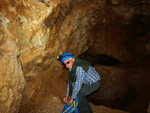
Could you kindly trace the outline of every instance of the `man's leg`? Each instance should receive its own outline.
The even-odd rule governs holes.
[[[86,113],[93,113],[91,108],[90,105],[89,105],[86,97],[84,97],[83,100],[83,107]]]
[[[84,99],[82,98],[87,98],[81,94],[79,94],[78,97],[78,107],[79,113],[85,113],[84,110],[83,105],[83,101]]]
[[[87,98],[86,100],[86,96],[90,94],[96,90],[100,87],[100,81],[97,82],[90,85],[88,84],[84,84],[81,89],[78,95],[78,100],[79,98],[78,105],[79,103],[78,107],[79,113],[84,113],[84,111],[87,113],[92,113],[92,110],[89,104],[88,103]]]

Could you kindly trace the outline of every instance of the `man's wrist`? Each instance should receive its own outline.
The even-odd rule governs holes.
[[[74,95],[73,97],[72,95],[71,98],[75,99]]]
[[[74,99],[75,98],[70,97],[72,98],[70,98],[73,103]]]

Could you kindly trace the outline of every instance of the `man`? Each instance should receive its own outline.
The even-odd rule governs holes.
[[[90,94],[99,88],[101,83],[100,80],[101,80],[100,76],[96,71],[91,65],[89,62],[82,60],[78,58],[74,58],[72,53],[70,52],[65,52],[65,53],[59,56],[58,58],[65,66],[69,71],[68,71],[69,73],[68,80],[66,97],[64,98],[64,102],[68,104],[69,105],[71,105],[73,101],[76,97],[77,95],[78,99],[78,107],[79,113],[92,113],[92,110],[86,98],[86,96]]]

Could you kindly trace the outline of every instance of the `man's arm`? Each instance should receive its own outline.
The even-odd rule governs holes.
[[[64,101],[66,104],[69,96],[69,81],[67,84],[67,90],[66,95],[63,100],[64,100]]]
[[[67,84],[67,90],[66,95],[69,95],[69,81]]]
[[[77,66],[76,73],[76,80],[75,84],[73,88],[73,92],[71,97],[73,98],[77,98],[76,97],[78,94],[82,86],[85,75],[85,72],[81,66],[79,66],[78,68]]]
[[[82,86],[85,75],[85,72],[81,66],[79,66],[78,68],[77,66],[76,73],[76,80],[75,84],[73,88],[73,92],[71,97],[72,98],[68,99],[67,104],[70,105],[71,105],[74,99],[75,99],[79,92]]]
[[[76,73],[76,81],[74,86],[73,89],[72,95],[70,99],[68,99],[67,104],[70,105],[71,105],[74,99],[75,99],[79,92],[82,86],[85,75],[85,72],[81,66],[79,66],[78,68],[77,66]]]

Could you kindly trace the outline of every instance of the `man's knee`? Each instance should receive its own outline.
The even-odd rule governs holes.
[[[83,93],[79,93],[78,96],[78,98],[84,98],[85,96],[85,94]]]

